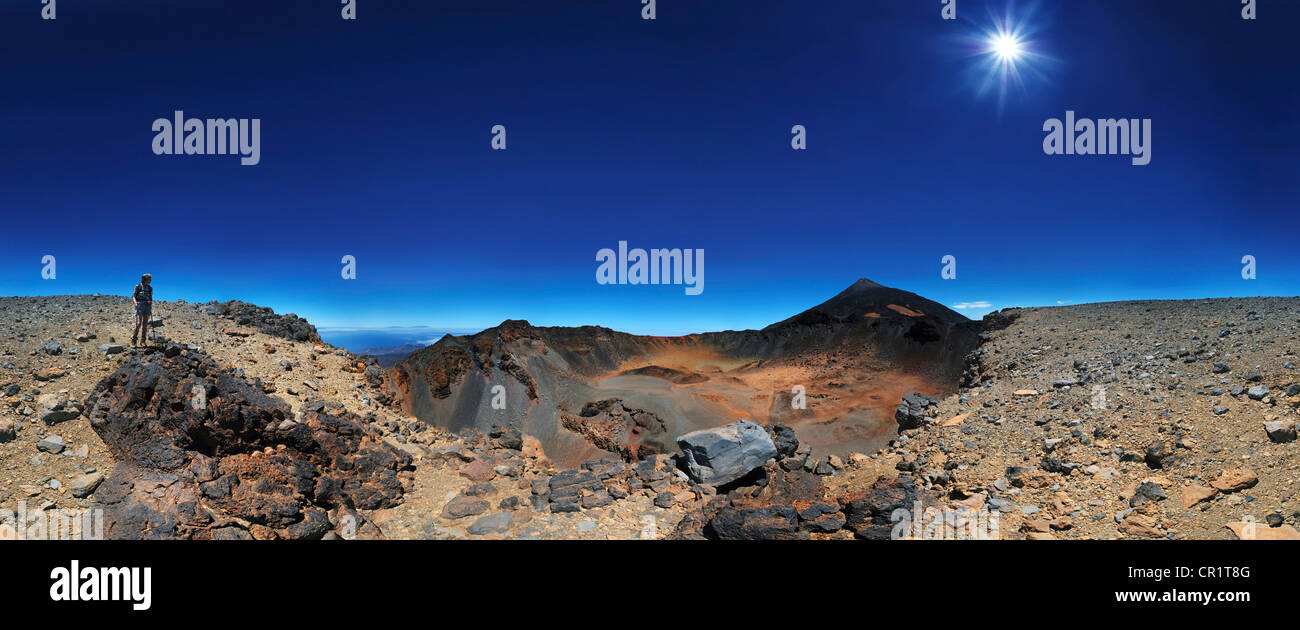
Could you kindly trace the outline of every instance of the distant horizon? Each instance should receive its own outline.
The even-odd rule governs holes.
[[[240,298],[226,298],[194,299],[182,297],[168,298],[162,292],[156,295],[156,301],[199,304],[237,300],[272,309],[276,314],[283,315],[292,313],[305,319],[316,328],[322,337],[381,335],[387,333],[395,338],[408,338],[412,341],[387,345],[358,346],[354,343],[333,345],[352,350],[356,347],[367,348],[383,348],[429,340],[425,345],[431,345],[446,334],[456,336],[473,335],[498,326],[509,320],[523,320],[536,327],[576,327],[591,326],[607,328],[628,334],[644,336],[681,336],[730,330],[759,330],[810,309],[834,297],[836,291],[788,315],[759,325],[673,330],[668,329],[648,330],[633,328],[622,328],[595,321],[557,322],[536,321],[526,316],[507,316],[493,322],[469,325],[445,326],[426,324],[405,324],[367,325],[318,323],[311,311],[278,308],[276,304]],[[1205,295],[1196,297],[1128,297],[1072,302],[996,304],[977,309],[959,309],[949,304],[942,305],[970,320],[979,320],[990,313],[1009,308],[1057,308],[1121,302],[1148,301],[1193,301],[1222,299],[1285,298],[1300,298],[1298,294]],[[0,296],[10,298],[54,297],[88,295],[113,295],[128,299],[129,295],[106,291],[89,291],[78,293],[60,293]],[[884,286],[914,293],[922,298],[934,300],[925,295],[904,287],[880,283]]]

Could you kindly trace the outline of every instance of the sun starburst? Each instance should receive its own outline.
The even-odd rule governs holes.
[[[1031,80],[1045,78],[1044,71],[1054,61],[1043,53],[1041,43],[1035,39],[1034,14],[1033,7],[1019,12],[1009,6],[1003,15],[990,14],[984,26],[976,26],[966,38],[965,47],[975,62],[972,68],[972,79],[978,94],[982,96],[996,91],[999,110],[1003,108],[1009,95],[1014,91],[1024,92]]]

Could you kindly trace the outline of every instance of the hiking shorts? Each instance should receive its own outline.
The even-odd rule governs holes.
[[[150,318],[152,305],[151,302],[138,302],[136,306],[136,315],[139,317],[143,317],[147,322]]]

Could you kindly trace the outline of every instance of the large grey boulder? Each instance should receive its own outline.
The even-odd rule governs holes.
[[[697,482],[718,486],[737,480],[777,456],[777,450],[768,433],[761,426],[745,420],[739,420],[725,426],[691,432],[677,437],[677,442],[684,454],[688,474]]]

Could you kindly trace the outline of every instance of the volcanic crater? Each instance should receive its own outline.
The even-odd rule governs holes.
[[[862,278],[828,301],[761,330],[725,331],[673,337],[631,335],[601,327],[538,327],[513,319],[474,335],[448,336],[391,367],[386,387],[405,412],[444,430],[514,426],[539,439],[548,456],[561,465],[572,465],[612,453],[625,459],[649,452],[656,440],[648,442],[630,431],[614,432],[637,442],[612,444],[609,439],[592,440],[589,432],[574,430],[573,411],[606,401],[652,414],[668,437],[745,418],[761,423],[779,422],[791,425],[819,455],[875,451],[897,433],[893,415],[900,398],[909,391],[944,397],[959,388],[967,354],[979,345],[979,324],[931,300]],[[505,406],[491,404],[504,387]]]

